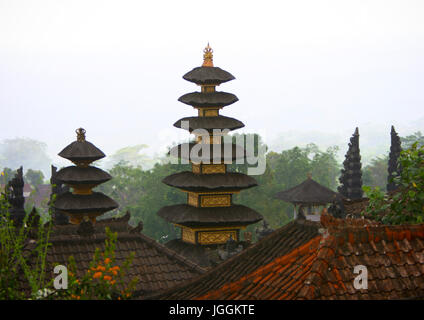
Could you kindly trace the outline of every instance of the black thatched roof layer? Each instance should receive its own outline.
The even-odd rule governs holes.
[[[86,141],[74,141],[62,150],[58,155],[71,161],[75,161],[88,160],[94,161],[105,157],[105,154],[103,152],[90,142]]]
[[[71,213],[83,213],[100,212],[104,212],[112,210],[118,208],[119,205],[112,199],[102,193],[98,192],[94,192],[89,195],[78,195],[69,192],[58,195],[53,205],[55,209]]]
[[[184,95],[179,98],[178,101],[192,106],[199,107],[221,107],[229,105],[234,103],[238,101],[237,96],[233,94],[224,92],[213,92],[209,93],[197,92],[193,92]]]
[[[248,156],[244,148],[236,144],[225,143],[221,144],[204,144],[200,145],[195,143],[184,143],[174,147],[170,150],[169,154],[185,160],[190,160],[196,163],[202,162],[205,163],[208,161],[211,163],[215,162],[230,161],[246,158]],[[196,145],[199,151],[195,149],[192,155],[192,150]]]
[[[218,67],[197,67],[192,70],[184,75],[182,79],[201,85],[209,84],[213,84],[218,85],[225,82],[230,81],[236,79],[233,75],[226,71]]]
[[[184,190],[191,191],[236,191],[252,187],[257,186],[257,181],[253,178],[245,174],[232,172],[211,174],[197,174],[187,171],[176,173],[168,176],[163,179],[162,182],[172,187],[176,187]]]
[[[174,127],[181,128],[181,121],[188,121],[188,127],[190,132],[197,129],[204,129],[210,131],[214,129],[222,129],[220,130],[226,129],[233,130],[238,129],[244,127],[244,124],[240,121],[236,119],[230,117],[220,116],[216,116],[212,117],[186,117],[181,119],[174,123]]]
[[[98,168],[90,166],[86,167],[69,166],[62,169],[57,173],[55,178],[64,183],[71,184],[100,184],[106,182],[112,178],[108,173]]]
[[[190,261],[199,266],[205,268],[209,268],[217,265],[222,262],[218,254],[216,249],[216,245],[214,246],[203,245],[190,243],[185,242],[180,239],[174,239],[169,241],[164,244],[167,248],[183,256]]]
[[[126,286],[135,276],[139,278],[135,288],[135,297],[155,293],[161,290],[173,287],[205,272],[202,268],[150,238],[128,224],[131,215],[127,214],[123,217],[99,220],[93,225],[92,234],[88,235],[81,235],[79,231],[81,225],[72,225],[54,226],[49,240],[51,247],[47,252],[46,258],[50,272],[49,276],[54,278],[53,267],[59,263],[65,265],[69,262],[69,257],[74,256],[76,264],[76,274],[78,278],[82,278],[90,267],[90,263],[97,248],[103,251],[105,247],[106,234],[105,230],[106,226],[113,232],[117,232],[116,250],[116,264],[122,267],[124,262],[131,254],[135,254],[133,260],[124,276],[123,282]],[[122,285],[117,283],[118,289],[123,289]]]
[[[234,205],[227,207],[213,207],[209,208],[205,207],[196,207],[185,204],[180,204],[176,205],[166,206],[160,209],[157,214],[164,219],[172,223],[180,224],[186,226],[197,226],[200,224],[204,227],[214,226],[216,227],[221,225],[224,227],[246,225],[258,222],[263,218],[259,213],[252,209],[242,205]]]
[[[308,178],[308,179],[296,186],[284,191],[278,192],[275,197],[284,201],[296,204],[325,205],[325,204],[333,202],[337,197],[341,197],[341,195],[333,191],[328,188],[323,186],[312,179]]]

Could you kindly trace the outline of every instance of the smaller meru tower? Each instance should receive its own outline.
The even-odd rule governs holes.
[[[340,185],[338,188],[338,192],[343,196],[347,198],[352,200],[361,199],[363,195],[362,184],[362,169],[360,152],[359,143],[359,130],[360,129],[356,128],[354,133],[350,139],[349,147],[344,160],[340,178],[339,177]]]
[[[394,125],[391,128],[391,144],[388,163],[387,191],[390,192],[395,190],[399,187],[392,179],[400,174],[401,170],[402,170],[399,161],[399,157],[402,150],[401,146],[401,142],[400,138],[395,130]]]
[[[227,171],[227,164],[238,158],[246,158],[245,149],[233,143],[224,143],[224,136],[230,131],[243,127],[243,123],[236,119],[220,115],[220,110],[239,100],[234,94],[216,91],[216,87],[223,83],[235,79],[233,75],[213,65],[213,52],[209,45],[204,50],[204,60],[202,65],[185,74],[183,78],[200,86],[201,91],[189,93],[182,96],[177,100],[196,109],[198,116],[183,118],[177,121],[173,126],[187,130],[195,136],[195,142],[182,144],[171,149],[170,153],[186,160],[190,160],[192,170],[171,175],[163,179],[164,184],[178,188],[187,194],[187,203],[163,207],[159,210],[158,215],[168,221],[181,228],[181,241],[186,244],[206,246],[223,244],[230,240],[240,241],[240,230],[251,224],[259,221],[263,218],[259,213],[245,206],[233,203],[233,194],[257,185],[256,179],[241,173]],[[208,156],[202,151],[202,160],[194,160],[191,154],[192,150],[201,147],[210,151]],[[199,130],[204,132],[199,135]]]
[[[94,225],[97,217],[108,211],[115,209],[119,206],[115,201],[102,193],[92,191],[93,188],[113,178],[106,172],[89,164],[104,157],[104,153],[90,142],[85,140],[85,131],[82,127],[76,130],[77,136],[77,140],[73,142],[63,149],[58,155],[71,161],[76,165],[65,167],[57,172],[55,179],[65,184],[71,188],[71,192],[67,191],[58,195],[53,204],[54,209],[69,216],[69,222],[73,224],[79,224],[83,221],[91,221]]]

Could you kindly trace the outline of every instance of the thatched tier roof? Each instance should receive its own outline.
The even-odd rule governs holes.
[[[58,171],[55,178],[64,183],[73,185],[74,184],[100,184],[106,182],[112,178],[108,173],[98,168],[90,166],[86,167],[68,166]]]
[[[307,180],[296,186],[284,191],[278,192],[275,197],[284,201],[296,204],[319,205],[324,205],[333,202],[337,197],[341,197],[341,195],[318,183],[309,177]]]
[[[168,176],[163,179],[162,182],[170,186],[179,188],[183,190],[190,191],[237,191],[250,188],[258,185],[255,179],[245,174],[232,172],[211,174],[198,174],[188,171],[177,173]]]
[[[218,85],[225,82],[230,81],[236,79],[233,75],[226,71],[218,67],[197,67],[192,70],[184,75],[182,79],[195,83],[199,85],[213,84]]]
[[[237,96],[233,94],[224,92],[213,92],[209,93],[197,92],[193,92],[184,95],[179,98],[178,101],[196,107],[223,107],[234,103],[238,101]]]
[[[70,213],[83,213],[102,212],[106,212],[118,208],[119,205],[112,199],[102,193],[98,192],[94,192],[89,195],[78,195],[68,192],[58,195],[53,205],[55,209]]]
[[[259,213],[252,209],[242,205],[233,205],[229,207],[212,207],[214,208],[196,207],[185,204],[180,204],[178,205],[174,205],[162,207],[157,214],[161,217],[169,222],[191,227],[196,226],[200,226],[204,227],[213,226],[217,227],[221,225],[224,227],[235,226],[242,226],[251,224],[262,220],[262,217]]]
[[[58,155],[71,161],[82,161],[86,160],[90,161],[94,161],[105,157],[104,153],[89,141],[74,141],[62,150]]]
[[[184,143],[174,147],[170,149],[169,154],[185,160],[190,160],[196,163],[202,162],[205,163],[208,161],[209,163],[218,162],[229,161],[233,161],[237,159],[242,159],[248,156],[245,149],[239,145],[235,144],[226,143],[220,144],[202,144],[202,145],[194,143]],[[193,149],[195,147],[200,149]]]
[[[213,129],[219,129],[223,130],[224,129],[233,130],[238,129],[244,127],[244,124],[240,121],[236,119],[230,117],[220,116],[214,116],[212,117],[186,117],[181,119],[174,123],[174,126],[178,128],[182,128],[181,121],[188,121],[188,130],[191,132],[197,129],[204,129],[208,131],[212,132]]]

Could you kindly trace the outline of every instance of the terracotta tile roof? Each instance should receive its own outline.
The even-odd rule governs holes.
[[[220,264],[203,275],[188,282],[166,291],[147,297],[150,299],[192,299],[204,295],[213,290],[218,289],[228,283],[232,283],[254,272],[259,268],[270,263],[282,255],[287,254],[304,245],[319,235],[319,223],[309,221],[295,220],[277,230],[264,238],[259,242],[246,249],[237,255]]]
[[[193,285],[200,279],[205,279],[210,272],[192,281],[191,285],[176,289],[175,293],[163,296],[164,298],[195,299],[259,299],[263,300],[274,299],[408,299],[424,297],[424,224],[416,225],[389,226],[363,219],[337,219],[327,214],[321,214],[322,233],[295,247],[289,252],[280,251],[283,247],[275,247],[264,241],[257,243],[263,246],[262,251],[275,257],[275,250],[280,254],[269,263],[257,263],[255,270],[244,273],[238,273],[238,279],[227,281],[218,287],[209,287],[208,283],[204,284],[209,290],[200,290]],[[368,289],[355,289],[353,285],[357,275],[353,271],[356,265],[366,266],[368,271]],[[249,261],[246,256],[239,255],[231,262],[250,265],[254,264],[255,256]],[[208,279],[209,283],[214,283],[214,279]],[[286,237],[286,241],[294,240]]]
[[[82,236],[78,234],[78,225],[68,225],[54,226],[50,240],[52,244],[47,257],[48,262],[54,264],[67,264],[69,256],[74,255],[77,267],[77,275],[80,276],[87,271],[96,249],[104,250],[104,243],[106,238],[105,227],[109,227],[113,231],[118,233],[115,255],[118,264],[122,264],[132,251],[136,254],[126,278],[129,282],[135,276],[139,278],[135,296],[140,296],[175,286],[205,272],[205,270],[141,233],[128,225],[129,213],[126,217],[115,219],[108,219],[97,221],[92,236]]]

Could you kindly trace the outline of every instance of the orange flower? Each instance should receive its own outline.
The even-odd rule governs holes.
[[[76,300],[80,300],[80,296],[75,297],[78,299]]]
[[[104,260],[105,264],[109,264],[111,261],[111,259],[109,258],[107,258]]]
[[[112,277],[107,275],[106,274],[103,278],[103,279],[108,281],[112,280]]]
[[[117,271],[116,270],[112,270],[113,275],[116,276],[117,276]]]
[[[120,268],[119,266],[116,266],[111,269],[114,270],[118,271]]]
[[[94,279],[100,278],[102,276],[102,272],[96,272],[93,276]]]
[[[97,269],[99,271],[105,271],[106,270],[105,267],[101,266],[98,266]]]
[[[109,284],[114,285],[116,282],[116,280],[113,280],[109,282],[111,283]]]

